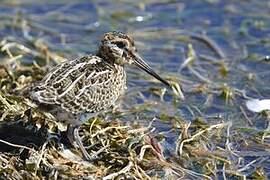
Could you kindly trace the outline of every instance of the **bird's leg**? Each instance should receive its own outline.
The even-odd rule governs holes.
[[[122,108],[123,104],[123,97],[119,97],[118,99],[112,107],[112,113],[117,114],[122,112],[123,110],[123,106]]]
[[[73,147],[77,149],[78,147],[78,146],[75,140],[74,135],[74,131],[76,127],[77,126],[68,125],[67,134],[67,138],[68,136],[69,141],[72,145]]]
[[[82,152],[85,159],[89,161],[93,160],[93,159],[89,154],[84,147],[80,136],[79,135],[79,126],[75,126],[69,125],[68,130],[68,137],[70,142],[71,142],[73,146],[78,147],[80,148],[81,152]]]

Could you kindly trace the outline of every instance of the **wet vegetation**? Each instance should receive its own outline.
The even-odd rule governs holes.
[[[255,113],[246,108],[245,101],[252,98],[269,99],[270,69],[269,59],[270,51],[270,3],[266,0],[255,1],[233,0],[224,1],[218,0],[184,1],[179,2],[167,0],[159,1],[154,0],[144,1],[99,1],[87,2],[68,1],[62,2],[24,1],[1,1],[0,10],[0,179],[56,179],[85,177],[91,179],[180,179],[268,179],[270,175],[270,111]],[[49,113],[42,111],[29,98],[28,92],[34,84],[43,78],[50,68],[67,59],[71,59],[86,53],[95,53],[101,34],[114,30],[124,31],[133,36],[139,52],[159,73],[174,85],[174,90],[167,89],[158,82],[136,68],[128,68],[128,89],[120,107],[91,119],[80,128],[80,134],[88,151],[94,158],[91,162],[83,160],[81,152],[68,143],[65,131],[65,126],[53,121]],[[181,100],[177,94],[181,84],[186,100]]]

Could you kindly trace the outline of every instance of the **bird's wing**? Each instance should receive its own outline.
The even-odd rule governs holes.
[[[96,104],[105,101],[103,93],[108,95],[111,86],[115,84],[113,78],[115,77],[114,73],[116,73],[113,67],[100,58],[92,55],[88,55],[81,58],[76,59],[72,61],[67,61],[58,65],[49,72],[32,92],[31,94],[32,98],[42,103],[47,104],[53,104],[58,105],[69,112],[75,113],[100,111],[102,104]],[[112,98],[111,101],[115,101]]]

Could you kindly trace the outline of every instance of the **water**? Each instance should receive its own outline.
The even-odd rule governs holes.
[[[232,121],[234,127],[246,127],[258,130],[265,130],[270,120],[263,120],[245,108],[245,97],[235,94],[233,99],[227,103],[220,96],[221,92],[220,88],[223,84],[234,89],[245,90],[248,96],[254,98],[270,98],[269,88],[270,80],[269,61],[262,61],[263,57],[270,55],[270,4],[268,0],[252,1],[217,0],[193,1],[186,0],[180,1],[173,1],[167,0],[159,1],[119,1],[115,0],[107,1],[42,1],[24,0],[26,1],[1,1],[0,8],[0,38],[9,37],[15,38],[27,47],[31,47],[31,43],[26,39],[21,27],[27,27],[27,36],[41,39],[54,51],[67,58],[73,58],[88,53],[95,53],[100,37],[106,32],[114,30],[127,32],[133,36],[137,45],[139,53],[163,76],[171,76],[184,80],[182,84],[186,95],[186,100],[180,103],[172,104],[172,92],[165,94],[165,102],[161,101],[159,97],[148,91],[150,87],[162,88],[160,84],[149,82],[149,77],[141,72],[129,68],[129,94],[141,91],[147,98],[129,96],[125,98],[125,107],[140,106],[147,102],[153,102],[147,110],[140,113],[142,123],[148,124],[151,119],[165,113],[174,116],[181,117],[190,122],[197,116],[203,117],[208,123],[213,124],[218,122],[209,117],[221,115],[225,120]],[[219,88],[210,87],[210,91],[199,94],[191,92],[195,87],[204,83],[186,68],[180,71],[180,67],[186,58],[188,42],[192,44],[198,56],[203,55],[209,56],[214,60],[207,60],[200,58],[194,62],[193,68],[204,77],[215,83]],[[207,45],[200,41],[186,38],[190,33],[205,34],[218,44],[226,56],[224,62],[229,71],[225,77],[220,74],[221,60]],[[158,119],[155,124],[157,132],[168,131],[175,122],[170,120],[162,121]],[[168,150],[175,147],[175,140],[178,134],[168,132],[167,137]],[[239,111],[239,106],[243,107],[247,112],[253,124],[249,125]],[[32,56],[26,56],[21,60],[30,64],[36,58]],[[267,160],[262,162],[262,167],[269,167],[269,155]],[[213,100],[209,105],[205,105],[210,95]],[[134,116],[129,115],[121,118],[127,121]],[[265,168],[269,177],[269,169]],[[255,79],[248,79],[254,75]],[[16,22],[16,26],[10,22]]]

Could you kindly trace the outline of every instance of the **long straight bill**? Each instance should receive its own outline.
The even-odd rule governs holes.
[[[186,99],[185,98],[183,93],[179,84],[175,83],[171,83],[171,84],[167,81],[162,78],[156,73],[153,70],[138,54],[134,52],[130,52],[130,54],[133,58],[135,65],[147,72],[149,74],[157,79],[163,83],[167,86],[171,88],[176,95],[182,100]]]
[[[146,72],[160,81],[166,85],[170,87],[172,86],[165,80],[156,73],[153,70],[140,56],[136,53],[130,53],[134,60],[135,65],[142,69]]]

